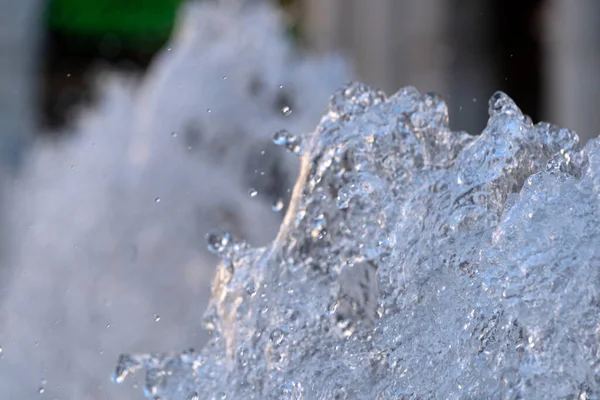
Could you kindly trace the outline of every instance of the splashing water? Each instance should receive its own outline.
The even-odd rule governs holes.
[[[291,204],[276,240],[264,249],[241,246],[223,258],[214,282],[213,295],[204,320],[213,337],[204,350],[176,355],[122,356],[115,377],[118,382],[129,372],[143,367],[147,372],[146,391],[151,397],[178,400],[193,398],[273,399],[566,398],[591,399],[600,397],[600,292],[600,209],[599,205],[600,141],[595,139],[582,149],[574,132],[545,123],[533,124],[504,93],[496,93],[490,100],[488,125],[479,137],[449,130],[446,105],[434,94],[422,95],[410,86],[387,98],[383,93],[358,83],[334,93],[327,113],[313,134],[303,137],[302,166]]]
[[[1,280],[0,341],[5,348],[0,365],[0,399],[32,399],[42,377],[48,381],[43,397],[62,399],[134,399],[143,396],[110,384],[106,376],[120,351],[159,350],[205,344],[207,335],[200,330],[202,309],[186,305],[207,303],[217,258],[204,248],[204,234],[218,227],[230,231],[232,239],[242,237],[261,246],[274,238],[283,215],[272,212],[274,201],[289,202],[289,193],[298,170],[298,157],[289,157],[270,140],[274,132],[282,128],[294,132],[308,131],[318,122],[330,93],[347,79],[345,64],[335,57],[315,58],[301,53],[287,42],[281,17],[268,3],[238,8],[210,2],[190,2],[183,8],[177,32],[140,82],[113,75],[101,80],[101,100],[95,108],[85,110],[61,142],[37,142],[15,183],[1,192],[12,195],[5,203],[14,218],[7,229],[15,239],[8,255],[13,271],[11,279]],[[287,105],[295,111],[285,118],[280,110]],[[248,189],[254,188],[259,195],[249,200]]]

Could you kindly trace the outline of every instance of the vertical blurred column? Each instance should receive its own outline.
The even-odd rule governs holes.
[[[600,127],[600,0],[548,0],[544,21],[544,96],[545,101],[543,119],[576,130],[584,142],[599,135]]]
[[[449,65],[447,79],[450,115],[452,128],[456,130],[465,130],[472,134],[479,134],[485,126],[488,118],[488,99],[498,88],[497,67],[494,63],[496,54],[493,54],[492,38],[495,26],[494,22],[495,16],[491,10],[492,0],[482,0],[475,2],[464,0],[449,0],[447,12],[447,36],[446,41],[450,60]]]
[[[37,71],[39,59],[40,43],[43,22],[41,18],[43,1],[39,0],[0,0],[0,167],[15,167],[18,161],[24,145],[33,134],[35,127],[36,111],[35,113],[37,82]]]
[[[443,75],[437,58],[439,45],[444,28],[444,17],[446,0],[426,0],[417,2],[404,0],[307,0],[303,3],[304,11],[304,24],[308,42],[312,48],[322,51],[342,50],[353,61],[360,79],[389,92],[393,92],[403,85],[410,84],[417,86],[422,90],[429,90],[442,85]]]
[[[458,0],[305,0],[303,4],[304,10],[304,28],[309,46],[318,50],[340,50],[354,62],[359,79],[393,93],[401,87],[409,85],[416,86],[421,92],[434,91],[443,95],[449,105],[453,127],[479,133],[485,124],[487,112],[487,99],[492,93],[495,78],[488,51],[490,35],[488,7],[490,1],[470,2]]]

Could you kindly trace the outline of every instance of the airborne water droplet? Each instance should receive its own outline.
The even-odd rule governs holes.
[[[273,142],[277,145],[285,145],[288,141],[289,139],[292,135],[286,130],[280,130],[275,133],[273,137]]]
[[[47,383],[47,382],[44,378],[42,381],[41,379],[39,390],[38,388],[38,393],[41,394],[45,393],[45,387]]]
[[[156,197],[155,200],[156,203],[160,203],[161,199],[160,197]]]
[[[155,322],[159,322],[161,318],[160,317],[158,314],[154,314],[154,320]]]
[[[289,131],[285,130],[281,130],[276,132],[273,136],[273,142],[277,145],[281,146],[285,146],[287,150],[297,155],[300,151],[300,142],[298,138],[290,133]]]
[[[207,247],[209,251],[213,253],[218,255],[224,253],[226,249],[229,245],[231,241],[231,236],[227,233],[217,234],[219,233],[210,233],[206,235]]]
[[[284,205],[284,204],[282,200],[283,199],[279,199],[275,201],[275,202],[272,206],[273,211],[275,212],[279,212],[283,209]]]
[[[250,198],[251,197],[256,197],[258,193],[258,191],[256,189],[252,188],[249,191]]]
[[[284,116],[288,116],[292,114],[292,109],[288,106],[284,106],[281,111]]]

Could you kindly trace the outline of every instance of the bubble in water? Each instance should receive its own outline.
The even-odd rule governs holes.
[[[276,345],[280,345],[282,342],[284,337],[284,333],[281,328],[276,328],[271,332],[270,337],[271,342],[275,344]]]

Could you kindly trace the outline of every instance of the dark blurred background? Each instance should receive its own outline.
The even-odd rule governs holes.
[[[585,138],[595,136],[599,118],[592,108],[598,97],[597,78],[600,56],[596,39],[599,31],[600,3],[592,0],[571,1],[567,0],[423,0],[280,0],[280,4],[288,14],[291,34],[301,45],[316,51],[341,50],[355,65],[360,79],[391,92],[410,83],[422,91],[438,91],[449,101],[454,127],[476,132],[485,125],[487,99],[495,89],[506,91],[533,120],[544,119],[574,128]],[[18,123],[6,120],[25,117],[33,118],[41,128],[38,132],[55,132],[68,121],[75,107],[93,100],[90,90],[91,78],[99,68],[109,67],[140,74],[168,38],[173,26],[177,9],[184,0],[2,0],[0,37],[1,73],[3,98],[0,109],[4,134],[9,136]],[[20,103],[29,101],[31,110],[11,111]]]

